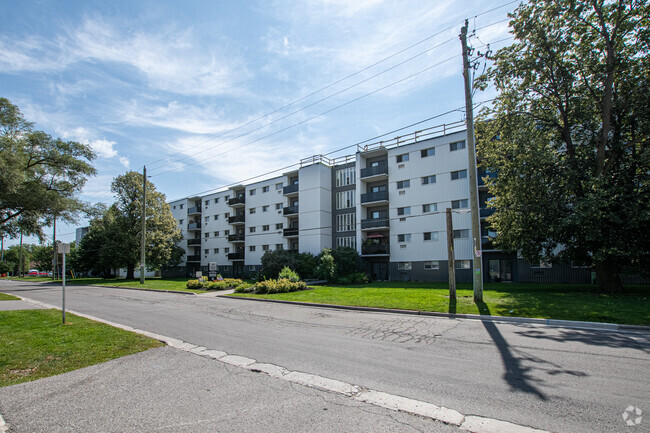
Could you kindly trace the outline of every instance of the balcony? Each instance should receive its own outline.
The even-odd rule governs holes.
[[[232,216],[228,218],[228,223],[234,225],[240,224],[244,224],[245,222],[245,215],[241,214],[243,215],[238,215]]]
[[[201,207],[199,206],[194,206],[196,207],[191,207],[187,209],[187,215],[200,214],[202,213]]]
[[[228,253],[228,259],[231,260],[244,260],[244,253],[242,252],[235,252],[233,253]]]
[[[297,184],[291,184],[293,185],[284,186],[283,189],[283,194],[286,195],[297,193],[299,189],[299,185]]]
[[[481,209],[480,207],[480,218],[486,218],[494,214],[495,210],[495,208],[482,207]]]
[[[228,241],[231,242],[244,242],[245,240],[245,234],[232,234],[228,236]]]
[[[199,238],[197,239],[188,239],[187,241],[187,245],[201,245],[201,239]]]
[[[388,191],[381,191],[377,192],[366,193],[361,195],[361,204],[388,202]]]
[[[237,207],[244,206],[245,204],[245,196],[237,196],[239,197],[235,197],[228,200],[228,205],[232,207]]]
[[[367,229],[388,228],[389,226],[389,222],[388,218],[377,218],[375,219],[366,219],[361,221],[361,229]]]
[[[201,257],[198,255],[193,255],[191,256],[187,256],[186,261],[187,262],[201,262]]]
[[[368,245],[362,245],[362,255],[388,255],[390,250],[388,244],[372,244]]]
[[[297,228],[285,228],[283,231],[283,236],[286,237],[293,237],[298,236],[299,232],[299,229]]]
[[[299,206],[297,205],[293,205],[295,206],[290,206],[283,208],[283,215],[289,215],[298,214],[299,210]]]
[[[197,222],[193,223],[189,223],[187,229],[190,231],[201,230],[201,222]]]
[[[365,181],[371,181],[375,180],[384,179],[388,177],[388,165],[386,164],[373,167],[362,168],[360,174],[360,178]]]

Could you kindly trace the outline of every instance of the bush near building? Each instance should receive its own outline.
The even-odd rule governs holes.
[[[211,281],[201,281],[197,279],[189,280],[186,285],[188,289],[213,291],[231,289],[235,289],[241,287],[250,287],[250,284],[243,282],[241,279],[227,278],[226,279]]]

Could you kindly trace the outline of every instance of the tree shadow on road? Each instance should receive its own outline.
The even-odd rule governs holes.
[[[546,330],[536,329],[529,329],[515,332],[519,335],[530,338],[550,340],[556,342],[578,342],[599,347],[624,348],[638,350],[650,355],[650,333],[625,333],[606,330],[559,329],[554,332],[550,333]]]

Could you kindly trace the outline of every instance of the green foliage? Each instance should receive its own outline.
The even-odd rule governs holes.
[[[4,253],[4,258],[6,263],[10,264],[11,268],[10,273],[11,271],[15,275],[19,274],[21,270],[21,263],[23,264],[22,268],[27,272],[29,268],[32,256],[31,250],[32,252],[33,245],[29,244],[23,244],[22,249],[22,262],[21,259],[21,247],[18,245],[13,245],[8,248]]]
[[[96,155],[88,145],[54,138],[44,132],[34,130],[32,124],[26,121],[18,108],[5,98],[0,98],[0,232],[14,238],[21,230],[23,234],[43,236],[41,225],[50,225],[53,215],[73,223],[77,214],[88,206],[76,197],[81,191],[88,177],[95,175],[96,171],[91,164]]]
[[[355,249],[348,247],[338,247],[331,250],[331,254],[333,257],[336,264],[336,274],[342,276],[349,275],[354,273],[360,271],[360,257],[358,253]]]
[[[7,274],[12,271],[14,267],[14,264],[15,263],[11,262],[0,261],[0,274]]]
[[[37,269],[47,271],[52,271],[53,251],[52,246],[35,246],[32,251],[32,259]]]
[[[195,290],[199,290],[203,288],[203,283],[201,282],[197,279],[192,279],[194,280],[189,280],[186,284],[186,288]]]
[[[255,284],[255,293],[260,294],[266,294],[285,293],[297,291],[306,289],[306,285],[304,281],[298,281],[294,282],[287,278],[281,278],[277,280],[267,280],[261,281]]]
[[[301,281],[299,276],[298,273],[297,273],[288,267],[284,267],[281,271],[278,276],[279,279],[287,279],[293,282]]]
[[[483,167],[499,175],[489,183],[489,190],[495,197],[491,204],[497,210],[489,220],[497,232],[496,244],[499,248],[521,252],[528,261],[567,259],[594,266],[601,290],[614,292],[623,290],[618,275],[624,271],[647,271],[650,267],[650,136],[650,62],[647,25],[650,5],[643,1],[592,2],[565,0],[531,0],[519,6],[511,16],[510,27],[517,42],[496,52],[494,65],[480,81],[492,84],[499,93],[492,108],[485,110],[477,128],[479,153]]]
[[[314,270],[318,264],[315,256],[309,253],[299,253],[283,250],[265,251],[261,259],[262,267],[262,273],[265,278],[277,278],[283,268],[287,267],[296,272],[304,278],[311,278],[314,274]]]
[[[241,279],[227,278],[222,280],[208,281],[200,281],[197,279],[189,280],[186,284],[186,288],[196,290],[206,290],[211,291],[242,288],[250,287],[251,285],[242,281]]]
[[[336,269],[336,265],[330,249],[326,247],[319,256],[319,262],[315,272],[317,278],[322,279],[328,281],[333,281],[335,277]]]

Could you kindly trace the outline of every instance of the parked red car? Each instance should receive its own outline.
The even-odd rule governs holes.
[[[33,270],[29,270],[27,274],[29,276],[39,276],[39,271],[35,269],[31,269]]]

